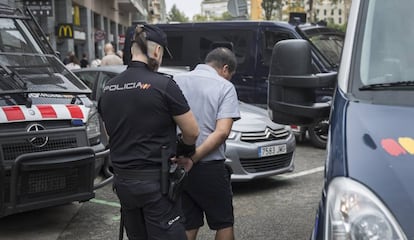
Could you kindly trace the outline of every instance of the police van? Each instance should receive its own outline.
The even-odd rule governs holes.
[[[311,239],[378,239],[397,240],[414,239],[414,187],[414,130],[413,126],[414,112],[414,29],[412,25],[414,4],[412,0],[391,1],[387,0],[353,0],[348,23],[345,42],[338,73],[314,74],[312,70],[312,52],[308,42],[301,40],[286,40],[276,44],[273,50],[269,78],[269,94],[268,105],[271,118],[278,123],[298,124],[309,123],[321,117],[330,117],[329,135],[322,196],[316,216]],[[315,96],[303,95],[310,89],[320,88],[324,86],[335,86],[335,92],[332,104],[316,101]]]
[[[103,167],[108,151],[100,141],[100,123],[96,109],[92,101],[87,96],[92,91],[63,65],[50,45],[30,11],[21,9],[15,9],[0,3],[0,217],[20,212],[77,201],[86,201],[94,197],[94,189],[110,181],[98,183],[94,187],[94,180]]]

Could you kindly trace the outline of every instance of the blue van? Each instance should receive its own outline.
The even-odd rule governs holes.
[[[230,45],[235,53],[238,63],[236,73],[231,80],[235,86],[240,100],[244,102],[265,107],[267,102],[267,92],[269,67],[273,46],[279,41],[287,39],[309,39],[314,43],[312,53],[314,72],[328,72],[336,70],[343,43],[344,33],[321,25],[304,24],[296,26],[286,22],[264,21],[223,21],[217,22],[175,23],[156,25],[166,32],[170,51],[174,57],[171,59],[167,57],[163,59],[163,66],[188,66],[191,70],[198,64],[203,62],[208,52],[217,45]],[[332,91],[327,94],[332,95]]]
[[[308,24],[293,24],[285,22],[267,21],[223,21],[217,22],[176,23],[170,24],[156,24],[167,33],[169,48],[174,58],[163,58],[163,66],[186,66],[191,70],[198,64],[203,62],[207,53],[217,46],[230,46],[236,54],[238,64],[236,72],[231,80],[237,91],[238,97],[241,101],[266,108],[268,88],[268,78],[270,61],[273,47],[278,41],[289,39],[306,39],[312,44],[312,73],[325,73],[337,70],[345,34],[337,30],[322,25]],[[314,147],[325,148],[327,139],[327,119],[321,119],[311,125],[290,125],[298,141],[305,139],[307,135]],[[322,88],[316,90],[316,94],[322,98],[331,97],[333,93],[333,88]]]
[[[414,21],[414,1],[410,0],[391,1],[387,0],[353,0],[347,27],[346,37],[338,73],[312,74],[312,52],[308,42],[301,40],[288,40],[279,42],[273,49],[269,79],[269,97],[268,102],[269,112],[273,120],[278,123],[289,124],[294,123],[298,124],[309,123],[320,117],[330,116],[329,135],[322,196],[316,216],[311,239],[337,240],[342,239],[376,239],[397,240],[414,239],[414,126],[414,29],[411,25]],[[303,92],[311,89],[335,85],[335,91],[332,106],[328,103],[318,102],[311,96],[304,96]]]

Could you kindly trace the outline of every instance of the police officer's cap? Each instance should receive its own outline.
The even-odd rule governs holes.
[[[157,43],[163,47],[170,57],[171,59],[172,57],[172,55],[168,47],[167,37],[164,31],[154,25],[144,24],[144,31],[146,34],[146,39]]]

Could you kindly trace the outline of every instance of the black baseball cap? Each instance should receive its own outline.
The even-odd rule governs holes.
[[[167,52],[171,59],[173,58],[173,57],[169,49],[168,50],[168,45],[167,36],[163,30],[162,30],[158,27],[154,25],[144,24],[144,31],[146,34],[146,38],[147,40],[155,42],[160,45],[163,46],[164,50]]]

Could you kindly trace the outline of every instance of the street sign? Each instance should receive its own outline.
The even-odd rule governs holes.
[[[94,33],[95,37],[95,41],[100,41],[104,40],[106,35],[105,31],[98,29],[96,30],[95,31],[95,35]]]
[[[24,5],[30,9],[34,16],[53,16],[53,8],[51,0],[35,0],[37,1],[31,0],[26,0],[25,2],[24,0]]]
[[[247,8],[247,4],[246,0],[229,0],[227,6],[229,12],[232,17],[236,17],[245,16],[248,14]]]

